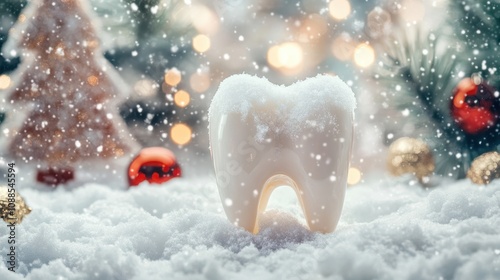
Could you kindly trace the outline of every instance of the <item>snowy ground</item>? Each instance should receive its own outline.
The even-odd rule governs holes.
[[[255,236],[230,224],[223,214],[214,179],[210,176],[193,179],[186,178],[169,182],[159,187],[143,186],[126,191],[90,183],[71,190],[44,191],[37,188],[24,188],[19,191],[34,210],[17,229],[17,241],[20,264],[16,274],[8,272],[4,260],[0,263],[0,279],[66,279],[341,279],[500,279],[500,180],[486,187],[471,185],[469,181],[448,182],[428,191],[416,186],[409,186],[403,179],[389,179],[385,182],[360,185],[348,188],[343,214],[337,231],[332,234],[317,234],[309,232],[302,224],[304,220],[293,192],[285,188],[277,189],[273,195],[268,210],[261,220],[262,231]],[[1,256],[5,259],[7,231],[5,227],[0,227]]]

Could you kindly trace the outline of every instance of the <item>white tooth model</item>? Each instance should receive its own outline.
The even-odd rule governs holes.
[[[235,224],[255,234],[259,231],[257,219],[259,214],[265,210],[269,197],[275,187],[287,185],[294,189],[300,202],[310,230],[325,233],[334,231],[339,220],[343,204],[353,138],[353,124],[356,102],[352,90],[337,77],[321,75],[298,82],[288,87],[275,85],[263,78],[242,74],[231,76],[222,82],[212,101],[209,111],[209,136],[219,193],[228,219]]]

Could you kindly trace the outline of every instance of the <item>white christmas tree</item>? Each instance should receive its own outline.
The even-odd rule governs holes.
[[[4,49],[15,55],[18,50],[27,50],[22,52],[22,64],[14,75],[14,82],[6,94],[7,112],[7,120],[10,124],[4,129],[5,139],[9,142],[4,153],[9,157],[22,162],[37,165],[39,169],[71,169],[77,162],[98,159],[113,159],[129,153],[135,145],[134,141],[126,132],[126,125],[117,113],[117,103],[124,100],[129,91],[116,72],[103,56],[93,20],[81,2],[77,0],[36,0],[31,2],[12,29],[10,38]]]

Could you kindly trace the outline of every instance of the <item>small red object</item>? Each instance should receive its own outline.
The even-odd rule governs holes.
[[[45,170],[38,170],[36,178],[38,182],[46,184],[51,186],[54,187],[60,184],[64,184],[74,179],[74,173],[73,169],[69,168],[52,168],[52,167]]]
[[[181,169],[177,162],[173,153],[167,149],[159,147],[150,147],[142,149],[140,153],[136,156],[129,166],[128,172],[129,184],[131,186],[136,186],[146,180],[150,183],[160,184],[166,182],[175,177],[181,177]]]
[[[489,128],[493,127],[500,117],[500,99],[497,92],[485,82],[476,77],[477,78],[466,78],[461,81],[456,88],[451,103],[451,112],[454,119],[463,130],[469,134],[476,134],[487,131]]]

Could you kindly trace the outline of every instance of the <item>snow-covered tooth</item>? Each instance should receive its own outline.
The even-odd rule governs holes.
[[[286,185],[294,189],[301,204],[308,225],[311,230],[325,233],[334,231],[339,220],[345,195],[347,175],[352,145],[354,112],[356,101],[350,88],[337,77],[322,74],[287,87],[274,85],[265,79],[243,74],[231,76],[222,82],[210,105],[209,114],[209,135],[212,155],[220,197],[226,214],[230,221],[254,233],[258,232],[258,214],[265,210],[270,195],[275,187]]]

